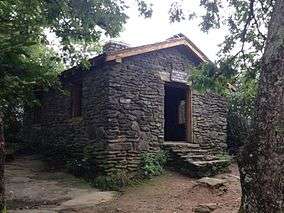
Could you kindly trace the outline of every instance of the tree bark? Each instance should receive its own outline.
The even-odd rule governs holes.
[[[5,158],[5,145],[4,132],[4,128],[3,115],[0,110],[0,211],[3,212],[5,208],[6,204],[5,197],[5,187],[4,176]]]
[[[284,196],[284,185],[283,181],[284,177],[284,123],[284,90],[283,92],[284,81],[284,0],[276,0],[269,26],[266,46],[264,52],[260,74],[259,89],[256,101],[256,108],[252,134],[240,152],[239,167],[241,179],[242,195],[242,202],[240,212],[249,213],[269,213],[284,212]]]

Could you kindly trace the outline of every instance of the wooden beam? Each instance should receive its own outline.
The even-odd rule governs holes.
[[[193,133],[192,116],[192,91],[190,87],[188,86],[187,90],[186,103],[186,138],[188,143],[193,143]]]
[[[138,47],[128,48],[124,50],[120,50],[109,54],[106,57],[106,61],[112,61],[118,59],[122,59],[128,57],[145,53],[162,49],[183,45],[187,47],[201,59],[203,61],[207,63],[208,59],[200,50],[195,48],[189,41],[184,38],[178,38],[176,39],[172,39],[157,43],[153,44],[145,45]]]

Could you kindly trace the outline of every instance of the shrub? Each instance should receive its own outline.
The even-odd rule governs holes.
[[[96,177],[93,181],[91,181],[92,186],[104,190],[118,190],[128,185],[132,182],[131,177],[124,171],[120,171],[110,176],[100,176]]]
[[[231,111],[229,111],[227,121],[227,143],[229,152],[231,155],[235,155],[238,153],[239,149],[245,142],[249,134],[250,128],[248,121],[248,119],[238,114]]]
[[[156,153],[144,153],[141,158],[141,168],[144,176],[150,178],[154,176],[161,175],[164,171],[164,167],[167,161],[168,156],[167,152],[163,151],[160,151]]]

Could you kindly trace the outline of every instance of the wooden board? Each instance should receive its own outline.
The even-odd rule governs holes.
[[[162,42],[146,45],[141,46],[137,47],[129,48],[122,50],[121,50],[108,54],[105,61],[120,60],[124,58],[149,52],[162,49],[173,47],[180,45],[183,45],[187,47],[194,53],[204,62],[205,62],[209,61],[207,57],[191,42],[187,41],[189,40],[185,38],[178,38],[174,39],[170,39]]]
[[[186,138],[188,143],[193,143],[193,133],[192,116],[192,92],[190,87],[189,86],[187,90],[186,105]]]

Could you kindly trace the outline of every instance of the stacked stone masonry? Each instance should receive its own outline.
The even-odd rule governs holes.
[[[226,150],[227,146],[226,142],[227,130],[227,112],[228,108],[227,103],[225,98],[216,94],[208,92],[204,94],[200,94],[195,91],[192,96],[193,122],[193,140],[201,145],[201,146],[211,148],[218,151],[222,151]]]
[[[98,63],[92,66],[88,72],[74,69],[62,75],[62,80],[65,90],[70,91],[70,85],[78,80],[82,82],[82,113],[80,117],[71,118],[71,96],[52,91],[43,94],[41,109],[42,113],[40,123],[32,124],[32,111],[27,110],[25,118],[25,140],[37,143],[60,145],[63,161],[69,158],[81,158],[86,146],[91,146],[95,165],[99,174],[110,174],[122,170],[134,173],[139,167],[141,152],[155,152],[159,151],[164,141],[164,86],[165,82],[160,73],[170,73],[174,70],[189,72],[191,66],[196,66],[202,61],[183,46],[169,48],[124,58],[121,63],[115,61]],[[193,113],[193,134],[194,142],[220,150],[224,150],[226,139],[226,118],[227,108],[225,100],[221,97],[210,93],[200,95],[193,93],[192,101]]]

